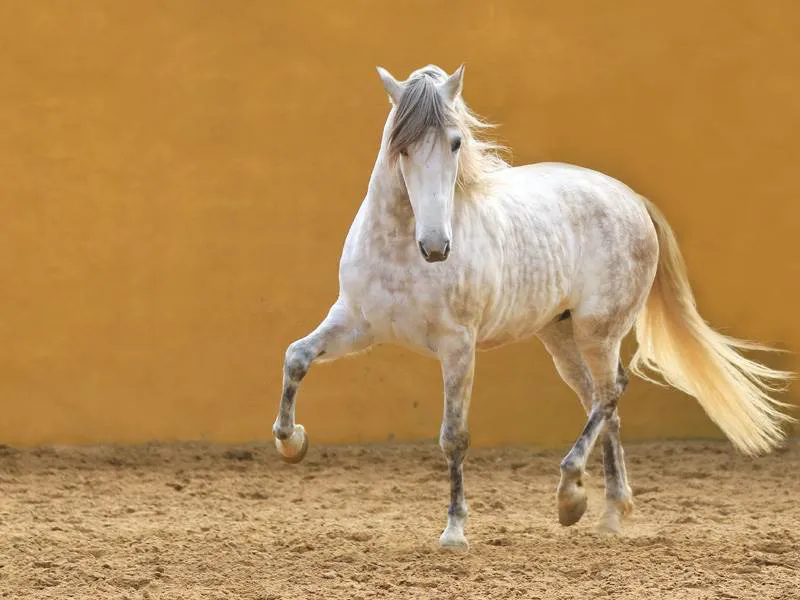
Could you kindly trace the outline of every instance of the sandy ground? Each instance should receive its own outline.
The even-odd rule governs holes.
[[[558,480],[559,454],[526,449],[472,450],[468,459],[466,484],[471,513],[467,533],[472,547],[467,555],[443,553],[436,546],[444,522],[448,492],[444,461],[435,445],[364,448],[312,446],[304,464],[283,465],[272,446],[232,447],[197,445],[67,449],[0,450],[0,598],[300,599],[381,598],[588,598],[608,596],[627,599],[696,598],[800,598],[800,442],[758,461],[737,456],[726,443],[696,442],[627,445],[628,462],[637,508],[620,538],[593,533],[602,503],[602,476],[598,460],[591,463],[590,508],[581,523],[565,529],[556,522],[554,490]]]

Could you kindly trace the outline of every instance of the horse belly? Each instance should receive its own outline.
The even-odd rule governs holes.
[[[486,323],[479,331],[477,346],[478,350],[492,350],[516,342],[525,340],[535,336],[544,326],[547,320],[539,310],[531,310],[527,311],[521,311],[512,319],[502,320],[498,319],[493,323]],[[554,311],[546,310],[547,315]]]
[[[510,344],[528,339],[534,336],[541,328],[535,324],[528,323],[511,328],[504,328],[503,330],[487,334],[483,337],[479,337],[478,341],[476,346],[478,350],[484,351],[493,350]]]

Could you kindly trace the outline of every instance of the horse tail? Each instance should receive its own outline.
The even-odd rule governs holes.
[[[712,329],[699,314],[689,283],[685,264],[673,232],[662,213],[650,201],[642,198],[656,230],[659,247],[659,257],[655,279],[645,304],[636,321],[636,336],[638,347],[631,364],[631,371],[644,379],[658,383],[645,373],[646,369],[661,376],[667,383],[694,397],[706,413],[738,450],[747,456],[769,452],[780,444],[785,436],[780,424],[796,420],[778,410],[791,405],[773,399],[769,393],[784,390],[784,382],[794,377],[793,373],[771,369],[741,355],[736,349],[771,351],[775,349],[753,342],[728,337]]]

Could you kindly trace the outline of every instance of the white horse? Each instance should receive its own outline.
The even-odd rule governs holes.
[[[464,532],[467,513],[462,466],[469,444],[467,423],[476,352],[535,336],[544,343],[564,381],[576,392],[589,416],[584,429],[562,463],[557,495],[559,522],[572,525],[583,516],[587,503],[582,480],[587,458],[601,435],[607,503],[599,527],[615,533],[633,504],[620,441],[617,402],[628,380],[619,356],[621,341],[635,324],[638,349],[630,370],[646,379],[645,367],[695,398],[736,447],[747,455],[769,451],[783,440],[782,422],[792,420],[778,409],[787,405],[770,397],[792,374],[768,368],[742,356],[736,349],[771,349],[724,336],[710,328],[697,312],[680,252],[666,218],[647,200],[610,176],[577,166],[555,163],[511,167],[497,156],[497,147],[477,135],[486,125],[471,112],[462,99],[463,65],[450,76],[437,66],[430,65],[415,71],[402,83],[379,66],[378,71],[391,104],[366,195],[346,237],[340,262],[338,298],[316,330],[290,345],[285,355],[283,393],[273,431],[279,452],[291,463],[303,459],[308,443],[303,426],[295,424],[295,398],[299,384],[313,363],[333,360],[381,343],[398,343],[439,359],[444,379],[444,412],[439,441],[449,465],[451,493],[447,524],[439,540],[443,548],[468,548]]]

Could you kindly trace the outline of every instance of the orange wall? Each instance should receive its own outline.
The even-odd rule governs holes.
[[[60,1],[0,4],[0,399],[0,442],[14,444],[196,438],[230,441],[268,438],[277,406],[284,348],[316,325],[336,295],[338,257],[346,231],[365,191],[388,105],[373,66],[380,63],[400,77],[431,61],[449,70],[466,61],[466,99],[478,112],[501,125],[498,134],[513,149],[515,163],[563,159],[619,176],[660,205],[679,234],[701,310],[710,322],[730,333],[800,351],[800,176],[800,76],[800,4],[790,1],[540,1],[385,2]],[[300,394],[298,415],[315,443],[437,437],[441,411],[439,365],[401,350],[385,347],[358,358],[315,368]],[[522,442],[564,445],[579,433],[582,412],[536,340],[480,355],[471,421],[475,444]],[[636,380],[621,403],[625,438],[717,435],[691,398]],[[771,365],[800,369],[796,355],[768,357]]]

